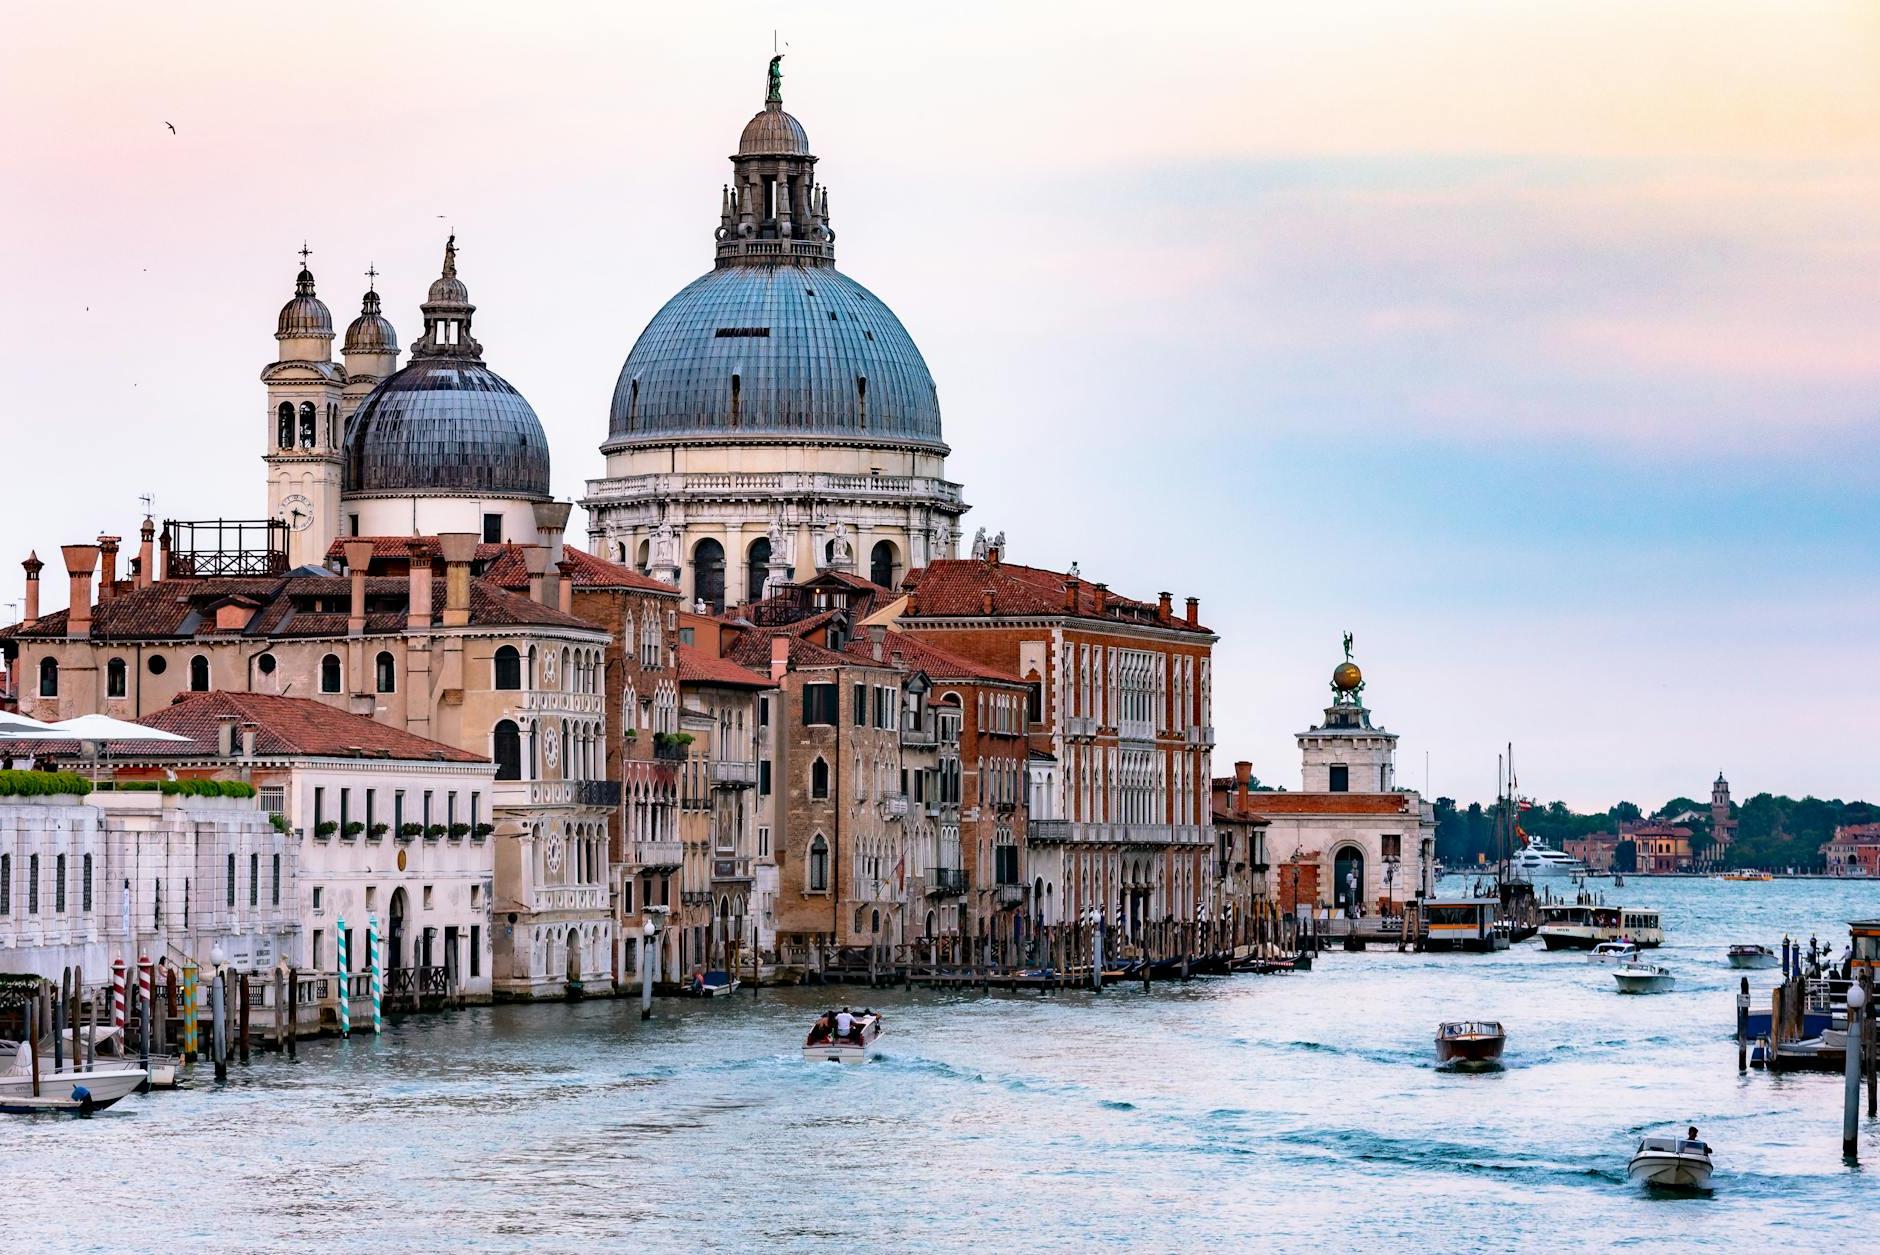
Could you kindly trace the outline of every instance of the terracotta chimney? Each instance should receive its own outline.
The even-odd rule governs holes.
[[[1186,622],[1191,626],[1199,626],[1198,621],[1199,598],[1191,596],[1186,599]]]
[[[556,564],[556,570],[560,573],[557,582],[556,597],[557,606],[562,612],[572,614],[572,599],[574,588],[574,576],[575,564],[570,560],[564,559]]]
[[[770,676],[774,684],[781,684],[789,669],[790,638],[781,633],[771,638]]]
[[[429,555],[413,558],[410,563],[408,575],[409,587],[407,622],[408,631],[427,629],[431,626],[433,570]]]
[[[1077,609],[1079,597],[1080,581],[1072,577],[1064,586],[1064,611],[1074,613]]]
[[[1100,614],[1106,613],[1108,602],[1108,589],[1107,584],[1099,582],[1094,584],[1095,606],[1095,613]]]
[[[143,521],[140,528],[140,543],[138,564],[136,568],[138,588],[148,587],[153,581],[155,577],[153,545],[155,533],[155,525],[153,519],[147,516]]]
[[[521,551],[527,573],[527,594],[529,599],[539,604],[552,605],[545,588],[545,576],[550,563],[550,552],[546,547],[539,545],[521,546]]]
[[[994,590],[990,588],[982,589],[981,602],[981,614],[990,617],[996,613],[996,601]]]
[[[230,758],[234,756],[235,744],[235,732],[239,719],[237,715],[225,713],[217,718],[218,730],[217,755],[223,758]]]
[[[877,624],[870,624],[867,629],[870,645],[870,652],[874,662],[881,663],[885,658],[885,644],[886,630],[885,626]]]
[[[100,604],[112,601],[116,592],[115,586],[117,578],[117,559],[121,538],[117,536],[99,535],[98,541],[101,557],[101,577],[99,589],[99,600]]]
[[[258,724],[252,721],[246,721],[241,724],[241,752],[244,759],[252,760],[256,754],[258,730]]]
[[[903,613],[905,617],[917,617],[921,614],[919,593],[917,589],[910,591],[907,595]]]
[[[988,546],[987,553],[987,559],[988,565],[995,568],[1000,565],[1001,557],[1001,546]]]
[[[545,604],[558,605],[562,599],[557,586],[566,577],[559,566],[565,559],[564,536],[566,524],[572,510],[572,502],[537,502],[533,507],[535,522],[543,544],[548,549],[548,560]]]
[[[366,615],[365,579],[375,551],[373,542],[366,540],[348,540],[343,548],[345,562],[351,579],[348,636],[358,637],[364,634]]]
[[[464,532],[440,533],[439,540],[446,566],[446,591],[443,624],[447,626],[466,626],[470,620],[470,573],[479,538],[476,533]]]
[[[1172,618],[1172,594],[1167,591],[1161,591],[1158,597],[1158,620],[1166,623]]]
[[[1234,765],[1236,785],[1235,809],[1242,811],[1249,809],[1249,798],[1251,774],[1251,763],[1247,761],[1237,761]]]
[[[99,547],[95,544],[62,546],[61,550],[68,573],[70,588],[70,609],[68,613],[67,637],[89,637],[92,616],[92,577],[99,559]]]
[[[36,557],[36,551],[32,551],[22,563],[25,573],[25,593],[23,626],[29,626],[35,622],[39,616],[40,573],[45,564]]]
[[[159,560],[158,566],[151,572],[150,578],[152,582],[170,578],[171,539],[169,526],[166,521],[158,538]]]

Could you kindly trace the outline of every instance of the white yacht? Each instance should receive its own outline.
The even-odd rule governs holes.
[[[1523,847],[1510,858],[1510,879],[1531,883],[1557,880],[1574,880],[1586,877],[1588,869],[1581,860],[1546,846],[1531,835]]]

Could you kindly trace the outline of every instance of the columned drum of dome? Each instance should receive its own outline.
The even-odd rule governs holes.
[[[907,329],[880,298],[836,269],[828,193],[818,181],[806,131],[782,106],[780,58],[773,60],[765,104],[740,135],[714,236],[714,267],[668,301],[640,334],[619,375],[611,402],[604,478],[590,481],[585,504],[596,551],[678,584],[690,598],[736,604],[759,597],[765,584],[835,568],[859,574],[899,573],[954,552],[965,506],[959,485],[945,479],[945,446],[935,382]],[[707,539],[720,557],[701,566],[693,557]]]
[[[550,465],[548,445],[538,417],[516,389],[482,362],[482,347],[470,332],[475,307],[457,273],[454,235],[446,246],[444,266],[422,306],[425,333],[411,348],[411,360],[374,387],[351,416],[346,434],[344,507],[360,535],[458,531],[493,532],[504,540],[533,540],[532,503],[549,499]],[[376,295],[369,294],[366,311],[356,325],[362,350],[384,351],[391,329],[366,322],[376,311]]]

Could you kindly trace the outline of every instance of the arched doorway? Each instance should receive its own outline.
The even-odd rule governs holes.
[[[387,971],[404,967],[404,937],[408,900],[406,892],[402,887],[394,891],[390,900],[389,927],[387,934],[385,964]]]
[[[870,580],[883,587],[894,588],[899,572],[898,554],[893,543],[887,540],[881,540],[872,547],[870,561]]]
[[[699,542],[693,552],[693,582],[694,598],[705,603],[711,613],[722,613],[724,606],[725,580],[725,556],[723,547],[716,539],[706,538]]]
[[[768,575],[768,567],[772,554],[771,544],[768,537],[759,537],[747,550],[745,601],[757,601],[765,595],[764,585]]]
[[[720,899],[717,920],[716,958],[719,968],[729,970],[729,944],[732,936],[731,905],[728,896]]]
[[[1333,869],[1333,884],[1334,902],[1348,914],[1354,916],[1361,914],[1365,887],[1364,855],[1358,847],[1347,845],[1339,849],[1335,855]]]
[[[566,948],[566,979],[570,984],[580,983],[582,971],[582,950],[579,929],[571,927],[567,935]]]

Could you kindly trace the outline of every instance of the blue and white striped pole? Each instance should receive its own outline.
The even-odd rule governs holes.
[[[349,966],[350,960],[346,922],[342,916],[336,920],[337,930],[338,992],[338,1016],[342,1037],[350,1035],[350,1011]]]
[[[382,1008],[383,990],[382,967],[382,940],[379,934],[376,914],[368,917],[368,937],[370,976],[370,991],[373,1031],[375,1035],[382,1033]]]

